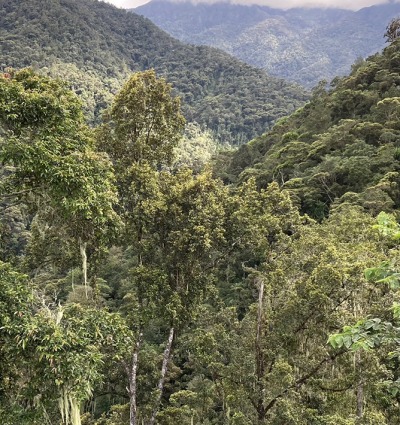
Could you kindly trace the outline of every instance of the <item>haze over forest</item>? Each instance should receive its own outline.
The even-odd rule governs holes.
[[[246,6],[221,2],[210,4],[206,3],[176,2],[161,0],[153,0],[134,11],[147,17],[173,36],[185,42],[202,45],[217,47],[252,65],[266,70],[269,74],[293,81],[309,88],[316,86],[321,79],[329,82],[336,77],[348,74],[354,62],[359,59],[364,59],[380,51],[386,45],[383,36],[387,22],[400,15],[400,3],[387,3],[355,11],[334,9],[308,9],[304,8],[284,10],[252,5]]]
[[[297,84],[273,76],[214,47],[198,46],[178,41],[144,17],[97,0],[0,0],[0,425],[399,425],[400,417],[400,21],[388,13],[398,5],[382,5],[359,12],[302,9],[302,21],[330,31],[315,53],[314,79],[322,63],[316,58],[346,50],[343,36],[371,43],[374,32],[386,47],[366,58],[354,58],[348,74],[315,84],[311,92]],[[293,41],[284,22],[297,23],[300,15],[259,6],[163,4],[179,12],[181,29],[196,31],[203,17],[215,24],[221,17],[206,12],[219,9],[227,22],[233,17],[242,25],[274,13],[289,43]],[[351,33],[333,25],[346,23],[346,16],[356,16]],[[378,15],[389,19],[382,30],[370,25]],[[308,65],[304,49],[297,48],[297,63]],[[285,53],[277,42],[276,58]],[[220,26],[220,36],[230,32]]]
[[[310,7],[319,7],[336,8],[352,10],[358,10],[362,8],[377,5],[392,3],[396,3],[398,1],[390,0],[392,1],[384,0],[379,1],[373,0],[356,0],[351,2],[344,0],[318,0],[314,1],[304,0],[286,0],[282,1],[272,0],[236,0],[231,4],[254,5],[268,6],[272,8],[284,9]],[[137,7],[148,2],[150,0],[108,0],[108,3],[113,4],[118,7],[128,9]],[[213,4],[214,3],[219,3],[222,1],[216,0],[202,0],[200,1],[193,1],[194,4],[203,3]],[[175,0],[175,2],[179,2],[183,0]]]

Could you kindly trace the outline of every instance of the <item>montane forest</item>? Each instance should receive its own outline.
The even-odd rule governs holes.
[[[250,3],[246,2],[210,1],[204,2],[185,0],[150,0],[150,2],[131,10],[146,17],[173,36],[184,42],[218,47],[249,64],[265,69],[270,74],[296,82],[311,89],[321,80],[331,81],[335,76],[348,74],[351,66],[357,58],[365,58],[381,50],[385,44],[383,36],[387,23],[400,15],[400,3],[393,1],[383,1],[374,5],[356,10],[351,10],[322,7],[316,0],[312,9],[295,1],[271,1]],[[280,5],[289,3],[298,6],[285,10],[279,9]],[[342,4],[351,5],[357,3],[348,1]]]
[[[186,45],[163,32],[145,18],[97,0],[0,0],[0,425],[398,425],[400,421],[400,18],[387,22],[384,50],[366,58],[355,58],[349,75],[318,83],[310,92],[244,63],[214,48]]]

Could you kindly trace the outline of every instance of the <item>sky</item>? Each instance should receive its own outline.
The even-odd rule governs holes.
[[[329,7],[337,7],[347,9],[357,10],[361,8],[378,4],[389,3],[389,0],[232,0],[232,3],[245,4],[258,4],[278,8],[287,9],[293,7],[310,7],[314,6]],[[133,8],[138,6],[147,2],[149,0],[106,0],[107,2],[123,8]],[[204,2],[209,2],[211,3],[219,0],[204,0]],[[203,2],[203,0],[194,0],[194,2]]]

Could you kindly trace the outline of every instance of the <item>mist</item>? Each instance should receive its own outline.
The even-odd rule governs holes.
[[[354,0],[352,1],[346,0],[279,0],[231,0],[231,3],[236,4],[250,5],[255,4],[267,6],[274,8],[287,9],[298,7],[307,7],[338,8],[352,10],[358,10],[365,7],[369,7],[369,6],[395,2],[397,1],[383,0],[379,1],[375,0]],[[134,8],[148,2],[148,0],[107,0],[107,2],[121,8]],[[193,3],[215,3],[220,0],[192,0]],[[176,1],[188,1],[186,0],[173,0]]]

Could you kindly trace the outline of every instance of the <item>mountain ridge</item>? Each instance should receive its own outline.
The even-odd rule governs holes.
[[[173,85],[177,94],[181,96],[185,115],[188,121],[195,121],[213,130],[221,140],[237,143],[246,141],[270,128],[275,120],[294,110],[308,98],[306,92],[301,88],[269,76],[264,72],[243,63],[221,51],[212,48],[186,45],[159,29],[148,19],[100,1],[86,0],[19,0],[11,2],[0,0],[0,54],[2,59],[0,65],[3,69],[9,66],[16,68],[31,66],[54,77],[61,74],[64,79],[73,82],[73,88],[83,96],[90,105],[86,108],[95,121],[129,73],[154,68],[159,76],[163,76]]]
[[[343,9],[295,8],[284,10],[258,5],[239,5],[221,2],[211,4],[183,2],[173,2],[166,0],[154,0],[133,10],[147,17],[172,35],[186,42],[209,45],[220,48],[250,64],[266,70],[269,74],[290,80],[311,88],[323,79],[329,81],[338,75],[344,75],[349,72],[352,64],[359,57],[365,58],[381,50],[384,46],[383,34],[390,19],[400,14],[400,3],[391,3],[352,11]]]

